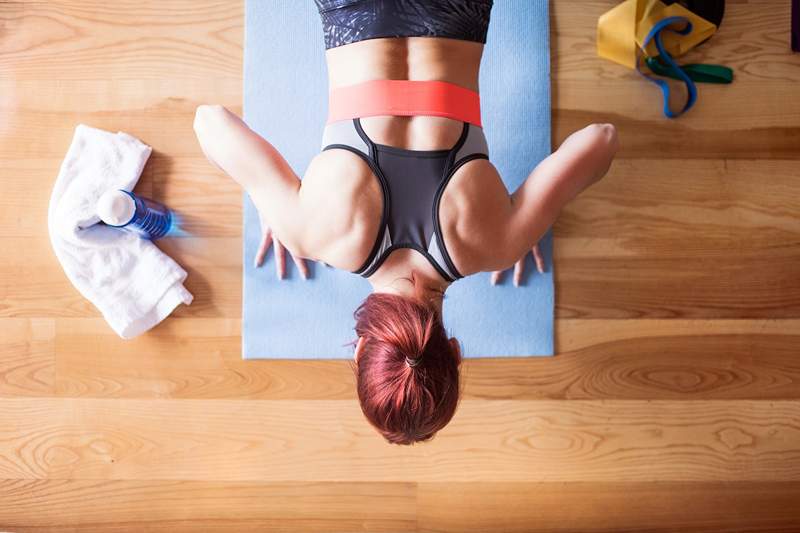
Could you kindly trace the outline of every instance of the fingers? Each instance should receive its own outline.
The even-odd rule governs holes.
[[[285,274],[286,266],[286,253],[285,249],[281,243],[276,239],[274,241],[274,246],[276,262],[276,269],[277,275],[279,279],[283,279]]]
[[[539,273],[544,273],[544,261],[540,252],[538,243],[532,248],[532,252],[537,269]]]
[[[521,283],[525,265],[525,255],[514,264],[513,277],[513,284],[518,287]],[[538,272],[544,273],[544,261],[539,248],[538,243],[531,249]],[[497,285],[502,279],[502,271],[494,271],[491,273],[490,282],[493,285]]]
[[[264,259],[273,240],[272,238],[272,234],[270,230],[266,230],[264,234],[255,258],[255,266],[256,268],[260,267],[263,263]]]
[[[517,261],[514,266],[513,279],[514,285],[518,287],[520,284],[524,267],[524,257]]]
[[[303,258],[297,258],[292,255],[292,258],[301,275],[304,279],[308,279],[309,275],[307,264]]]
[[[286,271],[286,255],[287,251],[280,241],[274,238],[270,229],[266,229],[263,236],[255,258],[255,268],[260,267],[263,263],[270,247],[274,244],[276,263],[276,271],[279,279],[284,279]],[[304,259],[300,258],[296,258],[290,254],[301,275],[304,279],[308,279],[309,275],[309,269]]]

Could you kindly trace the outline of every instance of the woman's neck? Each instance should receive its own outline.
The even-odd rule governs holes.
[[[444,292],[451,283],[442,278],[425,259],[417,251],[400,249],[392,252],[381,267],[368,279],[376,293],[389,293],[411,298],[434,307],[441,317]]]

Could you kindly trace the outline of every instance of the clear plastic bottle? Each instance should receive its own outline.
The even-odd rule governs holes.
[[[172,226],[173,217],[170,209],[158,202],[143,197],[137,196],[126,190],[111,190],[102,195],[98,201],[96,209],[97,214],[104,223],[110,226],[121,228],[140,234],[144,238],[155,240],[164,236],[168,233]]]

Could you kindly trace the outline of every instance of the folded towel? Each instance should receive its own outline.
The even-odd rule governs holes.
[[[150,242],[132,233],[100,224],[95,208],[98,198],[107,191],[113,189],[133,190],[151,153],[151,147],[123,132],[113,133],[80,124],[76,129],[71,145],[63,162],[50,199],[48,225],[52,247],[68,278],[81,294],[97,307],[114,331],[123,338],[135,337],[159,323],[180,303],[190,304],[194,297],[182,286],[187,274],[179,265]]]

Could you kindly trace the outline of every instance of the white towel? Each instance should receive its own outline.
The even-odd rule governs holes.
[[[187,274],[179,265],[150,242],[132,233],[100,224],[95,211],[96,202],[102,194],[111,189],[133,190],[152,151],[150,147],[130,135],[120,132],[116,134],[80,124],[76,129],[71,145],[63,162],[50,199],[48,221],[51,244],[68,278],[84,297],[94,304],[117,334],[124,338],[132,338],[153,327],[167,316],[181,303],[189,305],[194,297],[182,286]]]

